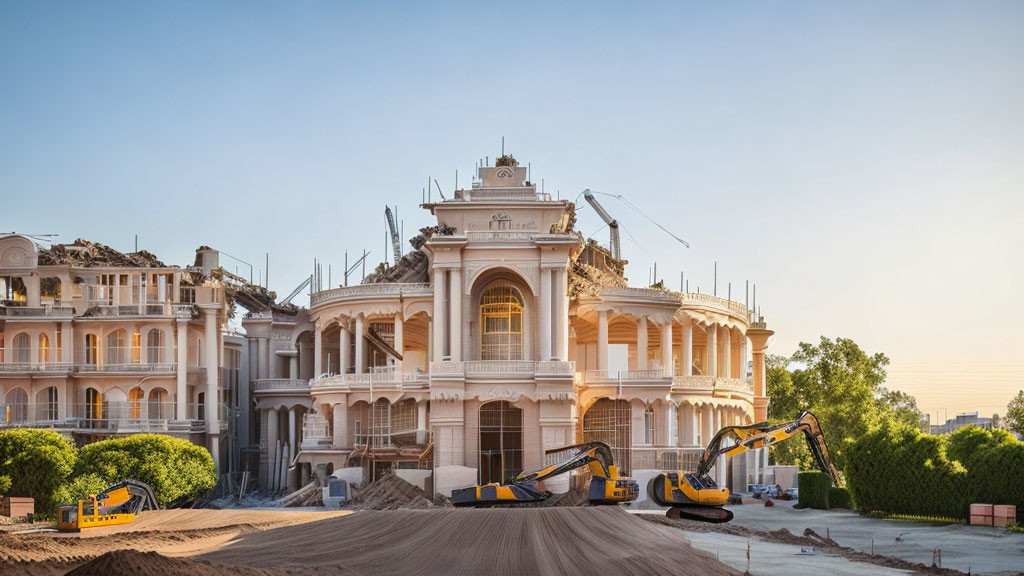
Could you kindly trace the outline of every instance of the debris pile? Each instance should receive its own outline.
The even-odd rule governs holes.
[[[72,265],[85,267],[100,266],[158,267],[166,266],[153,254],[144,250],[138,252],[126,254],[118,251],[103,244],[92,242],[80,238],[69,244],[56,244],[47,249],[38,251],[38,265]]]
[[[426,509],[434,507],[434,503],[430,500],[422,490],[393,474],[389,474],[361,488],[357,491],[348,507],[353,509],[370,510]]]

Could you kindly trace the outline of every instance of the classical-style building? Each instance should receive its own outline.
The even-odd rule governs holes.
[[[202,265],[203,258],[216,260],[216,252],[204,250],[193,267],[166,266],[147,252],[125,254],[85,240],[44,248],[25,235],[0,235],[0,381],[3,403],[0,427],[48,427],[65,434],[80,444],[106,437],[150,431],[186,438],[209,448],[222,472],[238,468],[236,442],[239,407],[247,405],[247,376],[239,372],[244,339],[226,335],[221,331],[231,309],[223,282],[209,276],[211,269]]]
[[[438,221],[411,242],[413,247],[395,266],[380,268],[361,284],[313,291],[309,310],[250,313],[244,319],[260,429],[262,482],[271,488],[299,482],[313,472],[360,466],[371,476],[391,468],[421,470],[441,492],[471,482],[506,481],[519,472],[543,467],[547,450],[580,441],[603,440],[612,446],[616,462],[626,473],[693,467],[704,444],[723,426],[765,420],[768,400],[765,393],[764,355],[771,332],[743,304],[713,295],[626,286],[622,261],[575,231],[574,205],[539,191],[510,155],[480,169],[470,188],[455,191],[454,198],[423,205]],[[731,467],[718,466],[718,477],[744,489],[757,458],[737,458]],[[303,477],[287,478],[289,466]]]
[[[766,419],[764,354],[771,331],[741,303],[705,294],[626,286],[623,259],[575,231],[575,205],[540,192],[513,158],[505,155],[492,166],[481,166],[470,188],[456,191],[451,199],[423,204],[438,220],[410,241],[413,247],[392,266],[383,265],[357,285],[312,290],[309,308],[299,308],[219,267],[219,252],[202,246],[192,266],[166,266],[146,251],[126,254],[84,240],[44,248],[21,234],[0,236],[0,380],[4,402],[0,427],[47,426],[85,443],[97,438],[147,431],[182,436],[209,448],[223,473],[250,471],[272,490],[298,485],[310,476],[348,467],[370,477],[395,468],[442,491],[478,482],[507,481],[520,471],[543,467],[552,448],[599,439],[611,445],[617,465],[640,479],[655,470],[693,468],[705,443],[723,426]],[[718,479],[741,489],[757,474],[758,458],[745,457],[717,467]],[[237,303],[248,311],[241,320],[244,336],[224,332]]]

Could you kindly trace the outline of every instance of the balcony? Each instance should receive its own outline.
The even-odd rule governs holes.
[[[641,447],[633,446],[630,451],[630,459],[629,466],[631,471],[642,470],[679,470],[690,473],[695,472],[703,452],[701,449],[691,449],[664,447]]]
[[[442,375],[463,375],[468,378],[532,378],[538,375],[572,377],[575,371],[575,363],[555,360],[547,361],[512,360],[479,360],[475,361],[458,362],[444,361],[432,363],[432,374]]]
[[[170,313],[170,309],[163,304],[143,304],[115,305],[102,304],[96,305],[90,302],[90,307],[85,314],[92,317],[115,317],[138,316],[161,316]]]
[[[613,372],[606,370],[588,370],[585,375],[585,383],[593,385],[608,384],[639,385],[664,384],[667,379],[663,369],[659,368],[654,369],[632,370],[625,370]]]
[[[272,379],[258,379],[254,381],[254,391],[258,393],[262,392],[266,393],[270,392],[279,393],[308,393],[311,384],[306,380],[298,379],[274,378]]]
[[[629,370],[614,372],[603,370],[589,370],[582,374],[582,378],[578,380],[579,386],[615,386],[621,388],[637,387],[641,388],[661,387],[670,388],[672,392],[695,393],[720,393],[727,394],[734,393],[753,394],[753,383],[740,379],[695,375],[666,377],[662,369],[651,369],[647,370]]]
[[[177,367],[175,363],[138,363],[123,362],[119,363],[89,364],[75,364],[74,372],[82,373],[155,373],[175,373]]]
[[[432,286],[427,283],[379,283],[377,284],[365,284],[335,288],[314,293],[311,298],[311,307],[335,300],[355,298],[390,296],[427,296],[432,295]]]
[[[367,391],[371,388],[382,391],[387,390],[412,391],[425,390],[429,385],[429,375],[425,373],[398,372],[388,368],[378,368],[370,372],[361,374],[354,374],[334,375],[313,380],[310,384],[310,388],[319,389],[327,388],[338,389],[346,389],[352,391]]]
[[[16,403],[0,405],[0,428],[49,428],[65,430],[84,430],[108,433],[136,433],[143,432],[166,433],[201,433],[206,431],[206,424],[200,417],[203,411],[200,406],[190,405],[187,409],[189,416],[186,420],[175,420],[176,408],[174,402],[128,401],[105,401],[91,404],[77,403],[70,406],[70,415],[61,420],[58,416],[59,408],[57,403]],[[226,406],[221,406],[219,412],[226,417]]]

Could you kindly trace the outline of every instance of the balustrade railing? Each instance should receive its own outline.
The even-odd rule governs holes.
[[[632,447],[630,457],[630,470],[679,470],[689,473],[695,472],[703,451],[697,449],[665,448],[654,447],[650,448],[638,447]]]
[[[363,284],[330,289],[313,293],[311,300],[311,306],[324,302],[345,297],[400,295],[427,295],[432,293],[431,285],[427,283],[376,283],[372,284]]]
[[[258,392],[273,391],[297,391],[308,390],[310,386],[309,381],[301,379],[287,379],[282,378],[278,379],[258,379],[254,381],[254,391]]]

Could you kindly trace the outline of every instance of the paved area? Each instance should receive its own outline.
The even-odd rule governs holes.
[[[934,548],[941,549],[943,567],[976,574],[1024,574],[1024,534],[1007,533],[1003,528],[972,526],[956,524],[948,525],[867,518],[850,511],[794,510],[792,502],[777,501],[774,507],[753,504],[731,507],[735,515],[733,523],[758,531],[772,531],[784,528],[799,536],[808,527],[823,536],[827,534],[841,545],[865,552],[871,552],[873,546],[874,553],[930,565]]]
[[[893,576],[911,574],[911,572],[880,566],[875,564],[856,562],[817,551],[815,555],[800,555],[800,546],[766,542],[750,539],[750,575],[755,576],[776,576],[782,574],[789,576]],[[713,554],[722,562],[742,572],[747,570],[747,551],[748,539],[744,537],[717,533],[698,533],[686,531],[685,535],[693,547]]]

